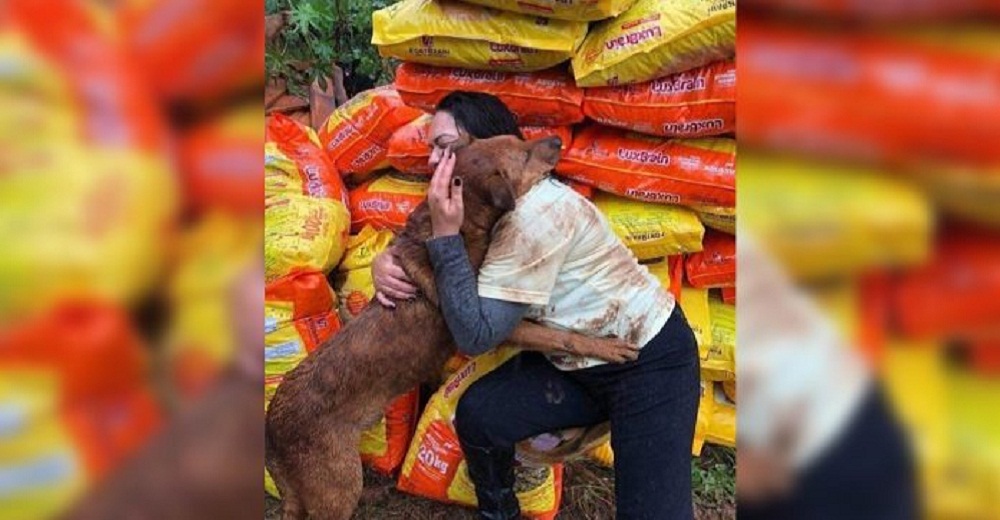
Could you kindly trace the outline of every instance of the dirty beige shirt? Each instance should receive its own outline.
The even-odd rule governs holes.
[[[667,321],[675,305],[673,298],[615,235],[604,217],[592,203],[559,181],[550,178],[541,181],[517,201],[517,207],[497,224],[491,245],[478,277],[479,296],[530,304],[526,318],[553,328],[569,330],[596,337],[612,336],[625,339],[641,347],[656,335]],[[603,360],[551,353],[549,360],[561,370],[573,370],[604,364]]]

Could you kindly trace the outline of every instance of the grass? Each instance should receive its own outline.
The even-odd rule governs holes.
[[[365,469],[365,490],[352,520],[476,520],[476,515],[472,509],[437,502],[402,493],[395,489],[395,480]],[[718,520],[735,518],[735,451],[731,449],[706,445],[700,458],[692,459],[693,496],[696,520]],[[574,461],[565,465],[562,507],[558,516],[558,520],[610,520],[614,518],[614,476],[612,470],[588,461]],[[267,497],[265,520],[280,520],[279,501]]]
[[[713,518],[735,518],[736,505],[735,498],[735,478],[736,452],[731,448],[720,447],[706,444],[703,449],[701,457],[692,459],[692,490],[696,513],[696,517],[706,519]]]

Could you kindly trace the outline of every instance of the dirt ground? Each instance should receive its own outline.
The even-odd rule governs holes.
[[[476,515],[472,509],[436,502],[396,491],[394,480],[371,471],[365,470],[365,489],[353,520],[476,520]],[[614,516],[613,471],[588,461],[576,461],[565,464],[563,502],[557,520],[612,520]],[[735,502],[732,485],[734,477],[732,450],[709,447],[700,459],[693,459],[695,506],[695,519],[700,520],[719,520],[735,518]],[[280,520],[280,502],[268,496],[265,520]]]

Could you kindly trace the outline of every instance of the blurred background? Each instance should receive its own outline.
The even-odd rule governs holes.
[[[1000,402],[1000,134],[1000,3],[985,0],[935,1],[742,0],[739,10],[738,179],[739,262],[738,365],[740,387],[738,475],[750,474],[768,464],[750,459],[753,447],[772,457],[781,450],[768,451],[767,425],[791,423],[793,481],[774,485],[785,513],[811,511],[821,490],[829,501],[869,506],[894,495],[890,480],[906,472],[884,469],[895,463],[889,453],[900,447],[914,460],[918,515],[929,518],[1000,519],[1000,424],[994,415]],[[880,386],[904,434],[899,438],[879,434],[881,422],[860,390],[869,380]],[[853,486],[817,485],[819,474],[856,478]],[[738,477],[740,517],[755,495],[742,493],[744,481]],[[847,508],[827,503],[830,519]]]
[[[120,518],[136,512],[158,510],[167,518],[193,518],[191,511],[214,512],[214,518],[258,516],[264,512],[260,496],[262,375],[260,318],[263,296],[261,257],[262,248],[263,44],[262,1],[90,1],[40,2],[29,0],[0,3],[0,150],[0,234],[6,246],[0,265],[0,519],[51,518],[82,502],[77,518]],[[239,363],[238,338],[254,347],[252,356]],[[227,489],[198,486],[198,482],[228,481]]]

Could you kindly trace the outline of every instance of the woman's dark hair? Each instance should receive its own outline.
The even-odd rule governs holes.
[[[446,112],[452,115],[457,125],[476,139],[483,139],[501,135],[513,135],[523,139],[514,115],[501,100],[491,94],[463,91],[454,91],[445,96],[436,106],[436,110]]]

